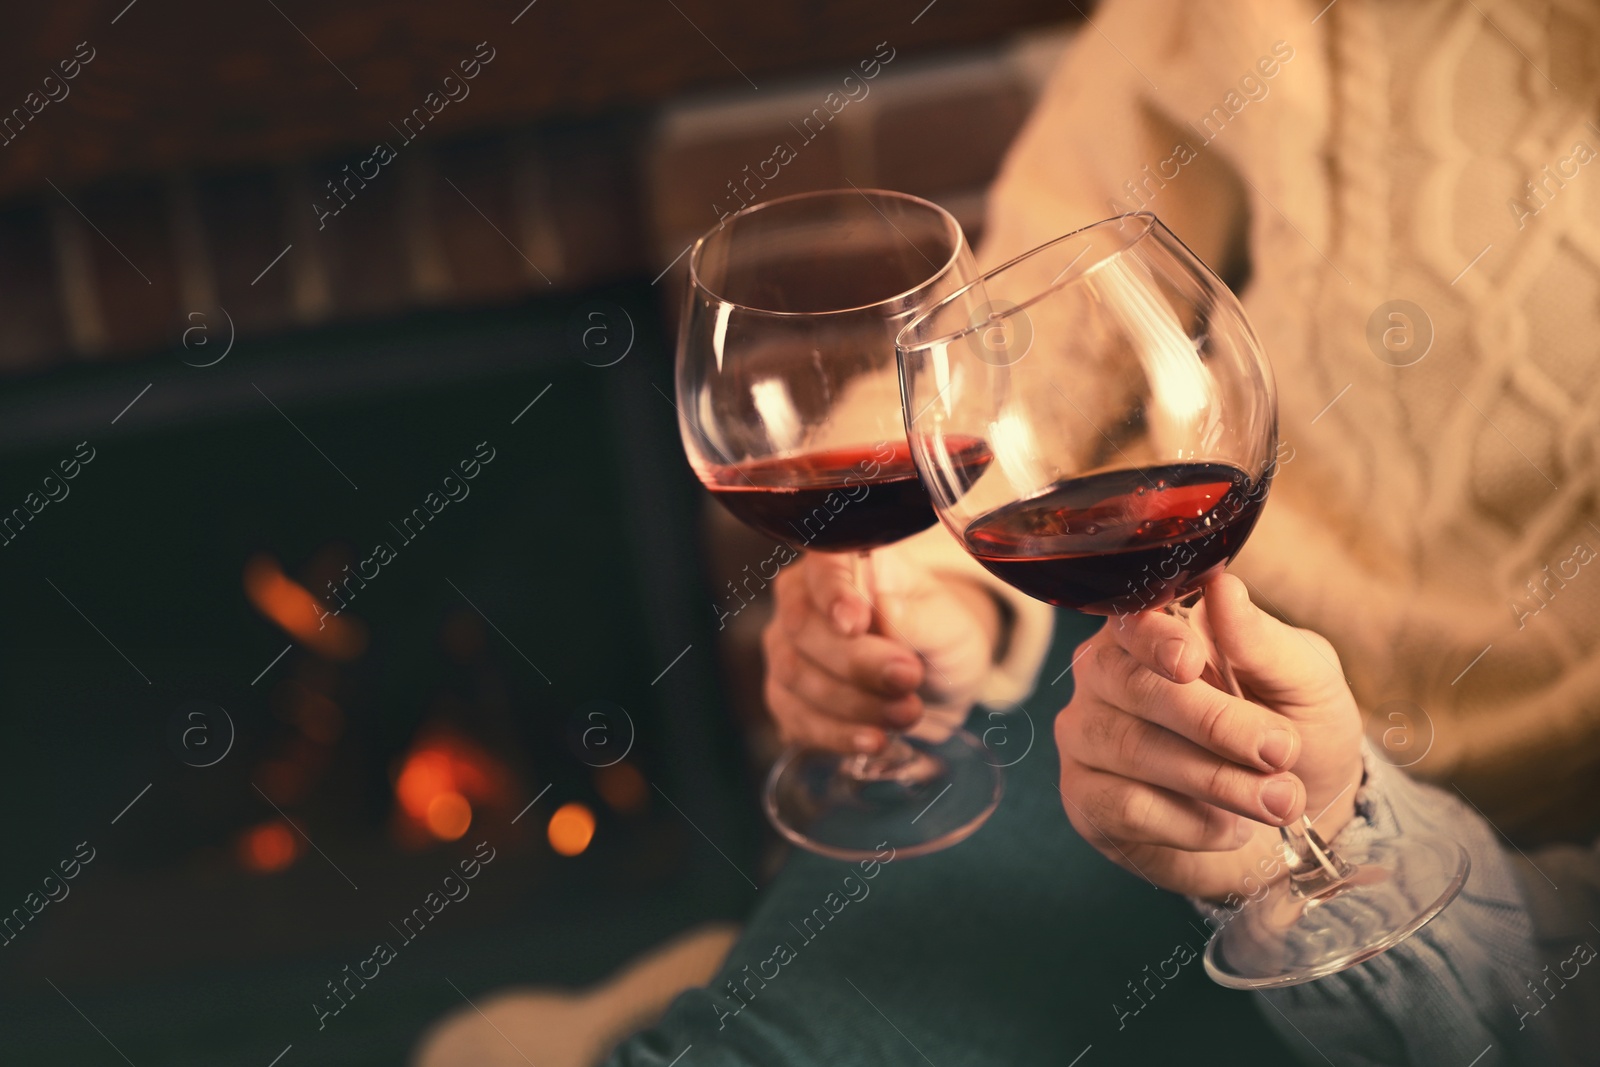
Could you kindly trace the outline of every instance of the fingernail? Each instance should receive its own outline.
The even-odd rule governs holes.
[[[1262,739],[1258,752],[1260,759],[1274,770],[1282,769],[1288,762],[1293,745],[1293,735],[1286,729],[1272,729]]]
[[[862,730],[855,733],[852,737],[852,744],[857,751],[868,754],[876,752],[881,746],[883,739],[881,732],[873,730]]]
[[[1236,826],[1235,837],[1235,847],[1241,847],[1250,841],[1254,834],[1254,822],[1244,819],[1239,819]]]
[[[1276,779],[1265,783],[1260,794],[1260,800],[1264,808],[1281,822],[1287,819],[1295,803],[1297,790],[1293,782],[1286,779]]]
[[[1171,638],[1161,643],[1156,650],[1156,655],[1158,663],[1169,679],[1176,680],[1178,669],[1186,643],[1183,638]]]
[[[855,613],[849,603],[842,598],[834,602],[831,609],[831,616],[834,626],[841,634],[849,635],[853,632],[855,617]]]
[[[886,667],[881,675],[883,686],[887,689],[898,691],[909,691],[918,684],[920,674],[915,663],[903,660],[897,660]]]

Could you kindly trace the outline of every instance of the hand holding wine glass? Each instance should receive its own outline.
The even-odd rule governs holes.
[[[1062,723],[1063,795],[1073,819],[1097,845],[1129,840],[1172,887],[1209,895],[1241,892],[1247,849],[1266,851],[1276,834],[1279,881],[1211,939],[1205,958],[1212,979],[1238,988],[1267,988],[1309,981],[1357,964],[1405,940],[1455,898],[1466,878],[1468,859],[1458,844],[1418,830],[1344,858],[1312,822],[1354,790],[1360,727],[1330,649],[1317,649],[1311,635],[1291,635],[1326,661],[1319,667],[1251,607],[1240,586],[1219,576],[1245,544],[1261,513],[1276,470],[1277,406],[1271,369],[1235,295],[1150,213],[1132,213],[1074,231],[991,271],[918,316],[898,337],[907,436],[941,519],[974,559],[1011,585],[1043,601],[1111,618]],[[990,461],[975,469],[956,460],[977,441]],[[1204,588],[1212,611],[1195,608]],[[1112,826],[1097,830],[1097,810]]]
[[[1288,872],[1276,859],[1279,827],[1310,813],[1323,839],[1332,840],[1352,816],[1362,773],[1360,716],[1331,647],[1320,635],[1288,626],[1255,608],[1240,580],[1227,574],[1208,583],[1200,613],[1234,670],[1247,699],[1235,697],[1199,680],[1208,657],[1188,626],[1162,612],[1147,612],[1114,618],[1074,654],[1076,686],[1072,700],[1056,719],[1055,736],[1062,762],[1060,786],[1067,816],[1081,835],[1109,859],[1169,890],[1203,898],[1247,897]]]
[[[775,614],[763,634],[766,700],[786,742],[841,752],[877,753],[886,741],[885,730],[952,731],[971,707],[976,691],[991,670],[1002,629],[1001,611],[993,596],[973,582],[937,574],[910,561],[895,559],[877,561],[877,605],[868,602],[855,583],[851,558],[837,554],[808,553],[782,570],[774,584]]]

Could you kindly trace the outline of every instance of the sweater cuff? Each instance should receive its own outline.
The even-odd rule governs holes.
[[[1364,776],[1355,800],[1355,816],[1331,842],[1333,848],[1359,855],[1375,843],[1423,832],[1454,840],[1466,847],[1474,862],[1472,892],[1482,902],[1523,909],[1525,905],[1512,869],[1500,850],[1492,828],[1477,813],[1453,793],[1417,781],[1379,756],[1364,739],[1362,745]]]

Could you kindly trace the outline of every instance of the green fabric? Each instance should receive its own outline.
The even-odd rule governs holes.
[[[1010,765],[1002,804],[983,828],[964,843],[936,854],[874,866],[838,862],[797,851],[767,891],[716,981],[678,997],[660,1024],[626,1041],[607,1062],[616,1067],[677,1067],[902,1064],[948,1067],[1019,1065],[1290,1062],[1293,1057],[1266,1026],[1251,995],[1223,990],[1206,978],[1200,959],[1204,927],[1187,903],[1112,865],[1078,837],[1063,813],[1052,727],[1055,714],[1071,695],[1071,652],[1101,621],[1062,611],[1038,692],[1007,718],[976,711],[968,727],[978,733],[1006,724],[987,739]],[[832,918],[803,923],[816,909]],[[738,982],[744,1006],[726,988]]]

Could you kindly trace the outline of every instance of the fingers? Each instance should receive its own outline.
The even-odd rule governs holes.
[[[1301,744],[1297,730],[1281,715],[1197,681],[1179,685],[1156,673],[1112,640],[1100,644],[1078,669],[1078,683],[1110,705],[1175,734],[1221,758],[1265,772],[1281,771],[1294,765]]]
[[[1115,843],[1118,848],[1136,844],[1156,845],[1196,852],[1230,851],[1243,845],[1254,834],[1251,824],[1233,814],[1149,784],[1081,766],[1063,767],[1063,802],[1069,819],[1086,841]]]
[[[1102,632],[1139,662],[1174,682],[1185,683],[1199,678],[1206,665],[1206,650],[1187,622],[1158,610],[1120,616],[1108,621]]]
[[[1333,698],[1347,686],[1337,655],[1329,642],[1318,634],[1290,626],[1253,606],[1245,583],[1228,573],[1210,581],[1205,590],[1205,617],[1221,653],[1227,657],[1243,685],[1261,700],[1279,705],[1314,706]]]
[[[1299,779],[1288,773],[1263,773],[1218,756],[1170,730],[1100,701],[1089,701],[1065,713],[1057,731],[1066,734],[1064,747],[1079,764],[1096,771],[1134,781],[1270,825],[1281,825],[1298,816],[1305,807],[1305,791]]]
[[[836,719],[822,713],[814,706],[773,680],[769,675],[765,684],[765,698],[785,740],[803,747],[816,748],[839,752],[875,753],[886,741],[886,733],[877,727]]]
[[[851,636],[866,632],[872,623],[872,606],[855,580],[855,560],[847,554],[810,553],[805,558],[804,565],[795,569],[804,586],[804,594],[814,609],[830,622],[840,635]]]
[[[884,743],[884,729],[904,729],[918,722],[923,713],[923,703],[916,694],[925,677],[921,659],[901,642],[857,628],[852,637],[842,633],[828,610],[844,602],[846,615],[852,593],[847,571],[838,558],[808,555],[802,565],[781,573],[776,584],[776,612],[762,637],[766,669],[765,697],[786,741],[838,751],[875,751]],[[862,620],[851,619],[852,628]]]
[[[870,684],[837,675],[832,668],[811,658],[793,637],[778,630],[770,630],[764,638],[768,678],[815,709],[816,714],[848,722],[903,727],[914,723],[921,713],[921,703],[914,694],[922,673],[916,661],[882,638],[855,638],[855,646],[842,652],[842,658],[861,676],[870,680]],[[886,661],[886,669],[868,665]]]

